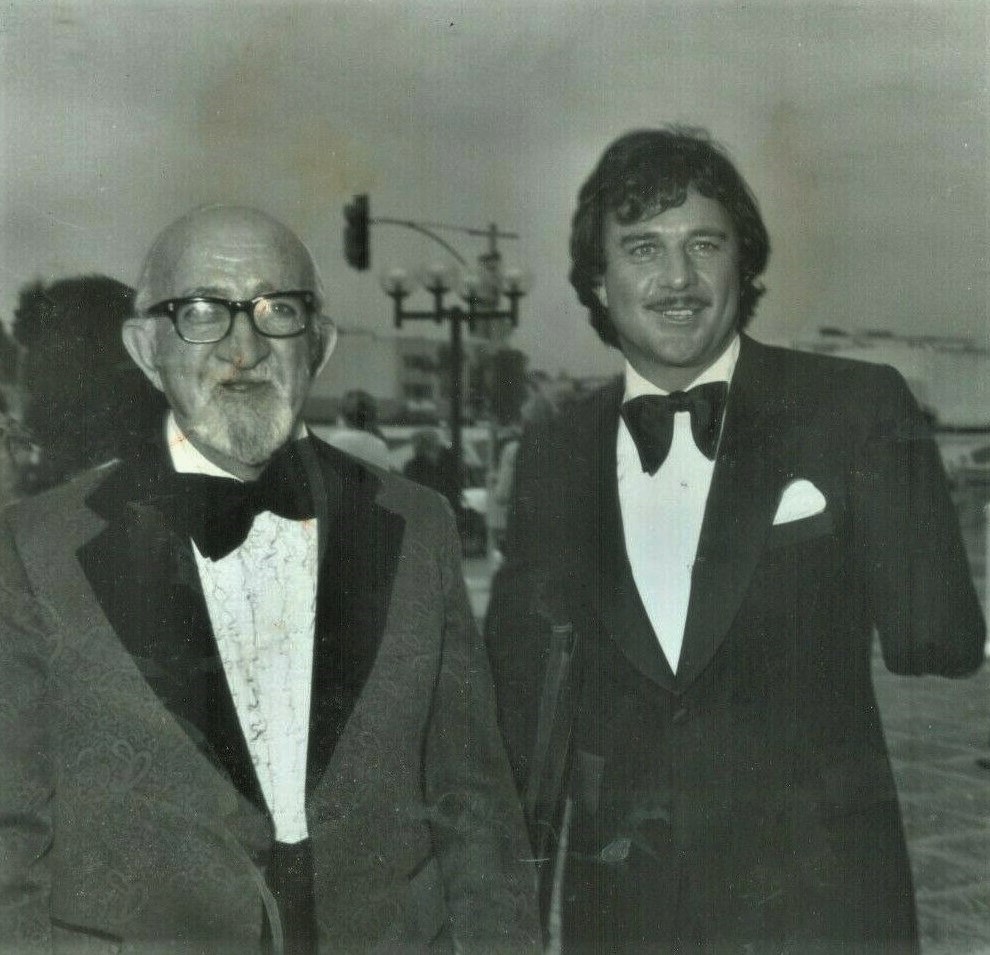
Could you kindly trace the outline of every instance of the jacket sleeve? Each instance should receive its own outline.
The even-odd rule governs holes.
[[[451,513],[445,508],[440,557],[443,583],[444,623],[442,655],[425,753],[425,783],[436,852],[440,864],[452,933],[459,951],[485,953],[538,951],[539,937],[535,875],[520,806],[512,782],[497,724],[489,665],[469,605],[460,566],[460,547]]]
[[[890,367],[879,370],[875,396],[873,427],[860,448],[853,479],[853,512],[859,537],[858,548],[867,584],[868,608],[879,635],[886,665],[895,673],[962,676],[978,669],[983,659],[985,627],[941,461],[928,423],[899,374]]]
[[[499,722],[516,786],[521,794],[527,785],[538,717],[540,682],[546,666],[549,648],[546,638],[550,631],[547,613],[542,612],[541,600],[551,588],[547,579],[547,555],[551,548],[547,524],[551,503],[540,501],[545,482],[541,482],[540,475],[550,473],[544,460],[547,444],[538,433],[526,432],[517,451],[514,485],[508,519],[505,560],[494,579],[484,628],[486,645],[494,681]]]
[[[55,631],[32,596],[28,593],[22,570],[5,527],[0,530],[0,950],[30,953],[51,951],[49,854],[52,842],[51,803],[54,777],[48,748],[47,687],[49,664],[55,649],[51,637]]]

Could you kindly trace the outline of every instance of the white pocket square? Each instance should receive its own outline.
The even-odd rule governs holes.
[[[795,479],[785,486],[781,496],[773,522],[774,526],[791,522],[813,516],[824,511],[827,503],[825,497],[814,484],[804,479]]]

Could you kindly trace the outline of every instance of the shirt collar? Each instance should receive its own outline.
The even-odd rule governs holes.
[[[166,443],[175,472],[199,474],[242,480],[207,459],[188,439],[176,422],[174,413],[170,411],[167,416],[166,425]],[[303,422],[299,422],[296,433],[296,439],[308,436],[308,430]]]
[[[730,384],[740,351],[740,340],[737,333],[728,346],[718,358],[682,390],[711,382],[725,381]],[[625,387],[623,402],[642,395],[666,395],[670,393],[642,377],[627,360],[625,366]]]

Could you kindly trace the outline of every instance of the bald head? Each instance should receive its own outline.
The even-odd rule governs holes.
[[[172,223],[155,240],[145,260],[136,289],[135,307],[139,314],[161,301],[197,294],[220,294],[231,297],[249,298],[267,291],[284,290],[304,290],[314,292],[321,301],[323,290],[312,256],[297,236],[284,225],[261,211],[250,208],[220,205],[198,208]]]
[[[164,392],[180,430],[204,456],[229,473],[245,479],[254,478],[274,452],[297,433],[301,412],[312,381],[331,353],[336,336],[332,322],[320,313],[322,287],[311,255],[298,237],[282,224],[256,209],[213,206],[197,209],[173,223],[158,236],[146,258],[136,290],[136,315],[125,323],[121,333],[128,352],[155,387]],[[278,324],[287,308],[296,320],[305,308],[304,324],[286,329]],[[200,338],[195,334],[208,326],[211,334]]]

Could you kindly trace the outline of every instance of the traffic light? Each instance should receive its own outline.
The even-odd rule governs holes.
[[[370,248],[369,235],[370,211],[369,196],[365,194],[354,195],[352,202],[344,206],[345,227],[344,232],[344,250],[346,262],[359,271],[368,269],[370,264]]]

